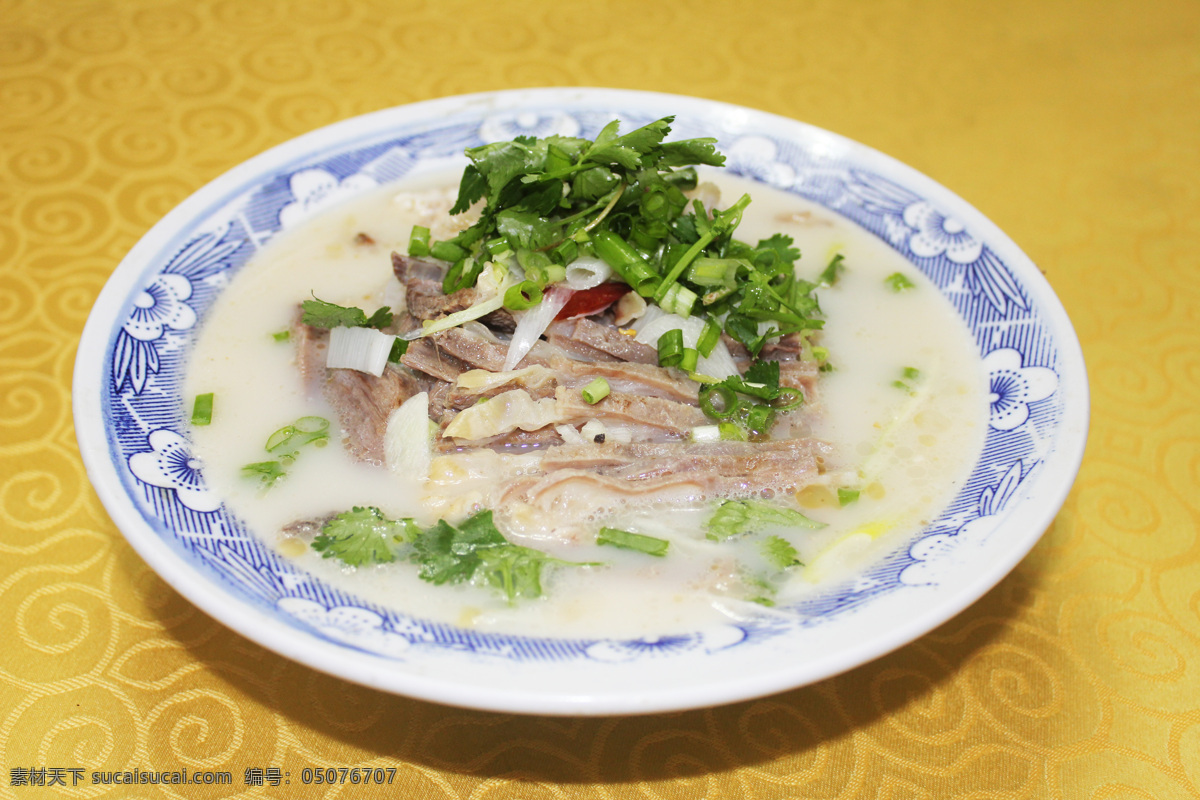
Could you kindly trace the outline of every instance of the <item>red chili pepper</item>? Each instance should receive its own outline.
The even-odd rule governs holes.
[[[630,290],[629,286],[623,283],[607,282],[592,288],[576,291],[558,313],[556,319],[560,320],[596,314],[608,308]]]

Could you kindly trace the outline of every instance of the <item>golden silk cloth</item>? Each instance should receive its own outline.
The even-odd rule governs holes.
[[[1180,798],[1200,795],[1200,67],[1200,5],[1187,0],[1154,3],[758,2],[393,2],[250,0],[0,0],[0,764],[0,796],[225,797],[618,798]],[[694,95],[760,108],[836,131],[895,156],[951,188],[997,222],[1042,268],[1075,322],[1089,365],[1093,401],[1090,445],[1079,480],[1053,525],[1016,570],[969,610],[898,652],[816,685],[722,708],[631,718],[557,719],[465,711],[371,691],[299,666],[227,630],[175,594],[128,546],[90,489],[77,452],[71,417],[71,375],[78,339],[91,303],[123,255],[170,208],[231,166],[290,137],[362,112],[452,94],[542,85],[612,86]],[[231,772],[228,786],[92,785],[93,771]],[[304,768],[387,768],[394,777],[388,786],[300,785]]]

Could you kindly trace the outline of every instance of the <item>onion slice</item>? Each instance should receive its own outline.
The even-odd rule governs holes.
[[[559,285],[555,285],[544,292],[542,302],[525,312],[518,321],[509,345],[503,371],[511,371],[515,368],[538,340],[552,322],[574,292],[572,289]]]
[[[384,439],[386,464],[395,473],[424,480],[428,477],[432,459],[431,424],[428,415],[428,393],[422,392],[409,398],[388,415]]]
[[[327,368],[350,368],[380,377],[386,367],[391,350],[397,337],[383,333],[373,328],[337,326],[331,329],[330,333],[326,364]]]

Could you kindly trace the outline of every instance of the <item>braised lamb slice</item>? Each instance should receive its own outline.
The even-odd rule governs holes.
[[[589,317],[581,317],[576,319],[556,321],[549,326],[546,335],[550,343],[556,345],[572,357],[584,361],[623,361],[657,365],[658,359],[656,348],[635,341],[633,336],[625,333],[613,324],[605,324]]]
[[[298,316],[292,327],[292,337],[296,347],[296,363],[306,389],[310,395],[322,394],[334,411],[348,452],[357,460],[382,464],[384,460],[384,438],[388,415],[410,397],[429,388],[430,381],[422,381],[407,371],[388,366],[380,377],[350,369],[330,369],[326,367],[329,330],[304,324]]]
[[[829,445],[807,438],[754,443],[730,442],[695,444],[687,442],[565,445],[549,450],[542,460],[543,475],[518,479],[505,490],[502,501],[506,511],[523,504],[549,511],[572,513],[581,507],[598,502],[646,504],[674,500],[700,502],[722,496],[758,496],[795,491],[816,480]]]
[[[473,306],[479,299],[479,291],[472,287],[461,289],[448,295],[443,293],[442,287],[446,269],[441,263],[419,259],[393,252],[392,256],[393,272],[398,281],[405,287],[408,313],[420,320],[429,320],[439,318]],[[500,309],[483,317],[481,321],[491,329],[504,332],[512,332],[516,326],[510,311]]]
[[[350,369],[330,369],[324,392],[326,398],[337,414],[347,450],[356,460],[380,464],[385,463],[384,438],[390,413],[408,399],[421,391],[417,379],[407,372],[388,366],[380,377]]]

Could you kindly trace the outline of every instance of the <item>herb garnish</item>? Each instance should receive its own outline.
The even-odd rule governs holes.
[[[469,581],[495,589],[510,602],[542,596],[542,572],[549,565],[586,565],[554,558],[543,552],[509,542],[494,524],[491,511],[482,511],[466,519],[456,527],[442,519],[428,529],[422,529],[410,518],[391,520],[375,507],[356,507],[327,521],[311,546],[327,558],[336,558],[351,566],[389,563],[403,556],[417,564],[419,577],[436,585]]]
[[[346,327],[367,327],[382,329],[391,325],[393,321],[393,313],[389,307],[380,307],[369,318],[362,309],[355,307],[346,307],[321,300],[314,295],[314,299],[303,301],[302,306],[303,313],[302,322],[310,326],[323,328]]]
[[[811,519],[798,511],[759,501],[746,499],[746,500],[724,500],[706,524],[708,539],[720,541],[741,534],[753,531],[760,532],[766,529],[785,527],[814,529],[824,527],[824,524]]]
[[[664,142],[674,118],[665,117],[621,136],[616,120],[603,127],[594,141],[566,136],[523,137],[467,149],[470,164],[465,168],[451,213],[460,213],[483,201],[478,221],[449,240],[431,243],[425,230],[414,231],[409,253],[452,261],[451,272],[461,276],[455,288],[472,285],[479,272],[472,268],[499,252],[511,250],[522,265],[541,260],[564,266],[583,255],[601,258],[632,289],[678,315],[703,314],[757,357],[768,339],[822,328],[813,283],[796,278],[794,265],[800,254],[790,237],[777,234],[752,246],[733,237],[750,199],[746,194],[724,210],[706,207],[700,200],[689,202],[684,193],[697,187],[696,165],[722,166],[725,160],[710,138]]]

